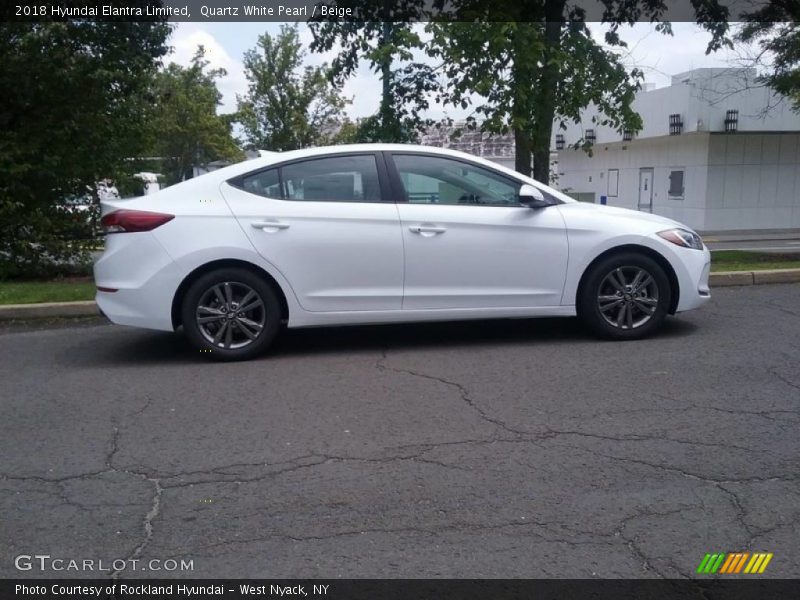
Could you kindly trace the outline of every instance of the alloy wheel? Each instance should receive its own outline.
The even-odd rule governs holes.
[[[658,308],[659,298],[658,286],[653,276],[644,268],[637,266],[621,266],[612,270],[603,278],[598,289],[597,304],[599,310],[605,321],[616,328],[628,330],[638,328],[650,321]]]
[[[253,343],[263,331],[266,319],[265,305],[260,295],[251,287],[240,282],[228,281],[214,284],[202,294],[196,308],[196,321],[201,335],[214,346],[225,349],[236,349],[245,347]]]

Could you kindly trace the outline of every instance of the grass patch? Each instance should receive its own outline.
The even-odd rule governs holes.
[[[74,278],[69,279],[46,281],[0,281],[0,305],[17,304],[26,304],[48,302],[63,302],[87,300],[93,300],[96,290],[94,282],[88,278]]]
[[[778,253],[736,250],[721,250],[712,252],[711,272],[762,270],[800,268],[800,253]]]

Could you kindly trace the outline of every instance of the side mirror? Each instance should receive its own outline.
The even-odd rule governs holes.
[[[545,199],[543,193],[537,188],[528,184],[523,184],[520,189],[519,194],[519,203],[532,209],[540,209],[552,205],[549,201]]]

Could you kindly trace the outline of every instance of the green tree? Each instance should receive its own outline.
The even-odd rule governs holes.
[[[277,37],[265,33],[259,37],[257,47],[245,53],[244,60],[245,73],[249,83],[247,95],[239,98],[238,120],[242,126],[247,147],[283,151],[328,143],[336,133],[343,118],[343,110],[347,102],[341,95],[339,88],[331,83],[326,74],[326,67],[302,66],[305,56],[296,26],[283,25]]]
[[[168,24],[160,22],[93,22],[80,20],[48,23],[0,23],[0,126],[0,276],[33,273],[59,262],[78,260],[85,257],[86,239],[92,232],[85,214],[69,210],[69,200],[79,197],[96,198],[95,183],[104,178],[112,178],[124,171],[129,157],[138,155],[145,146],[148,108],[152,103],[148,95],[159,60],[167,51]]]
[[[231,134],[232,125],[230,115],[217,115],[217,109],[221,104],[221,96],[215,80],[226,75],[225,69],[208,69],[209,63],[205,58],[205,49],[200,45],[188,68],[172,63],[156,75],[154,86],[156,102],[152,120],[152,154],[163,158],[168,185],[191,177],[193,165],[202,165],[215,160],[236,160],[243,157]]]
[[[583,110],[591,104],[599,109],[598,124],[611,126],[619,130],[640,130],[641,118],[630,107],[643,75],[638,69],[627,71],[618,53],[608,47],[625,46],[618,34],[619,26],[644,18],[658,20],[666,9],[663,0],[601,0],[605,21],[610,24],[605,47],[594,40],[584,20],[585,10],[565,0],[523,0],[508,8],[489,7],[481,0],[453,0],[454,12],[449,15],[450,23],[443,20],[428,25],[433,37],[430,47],[431,55],[443,60],[443,69],[450,82],[442,97],[446,102],[468,107],[474,95],[478,96],[475,112],[483,121],[482,126],[489,132],[514,132],[517,171],[530,175],[532,156],[534,178],[546,183],[549,179],[550,141],[554,122],[579,121]],[[713,44],[719,44],[725,33],[727,12],[717,5],[717,0],[694,0],[698,17],[715,34]],[[669,34],[669,24],[661,23],[658,30]],[[457,19],[479,22],[451,22]]]
[[[744,14],[744,22],[736,33],[736,39],[747,44],[755,44],[758,51],[750,63],[761,70],[759,79],[761,83],[768,85],[791,99],[794,109],[800,111],[800,23],[800,3],[779,0],[770,2],[756,10]]]
[[[367,142],[402,142],[415,141],[422,128],[429,123],[422,114],[429,106],[429,96],[438,89],[438,80],[431,65],[414,60],[414,50],[423,50],[424,44],[411,23],[423,17],[424,0],[406,0],[402,2],[386,0],[338,0],[336,6],[353,8],[359,16],[359,22],[334,19],[313,21],[310,26],[314,39],[311,45],[312,51],[326,52],[338,45],[341,49],[331,66],[330,77],[339,85],[354,75],[362,60],[368,63],[373,72],[379,75],[381,82],[381,97],[378,113],[360,122],[358,139]]]

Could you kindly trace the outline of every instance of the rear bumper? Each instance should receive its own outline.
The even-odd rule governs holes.
[[[181,271],[166,251],[150,232],[114,234],[107,237],[106,250],[93,266],[96,286],[118,290],[114,292],[97,291],[96,300],[99,310],[114,323],[145,328],[169,331],[173,330],[171,315],[172,301],[181,279]]]

